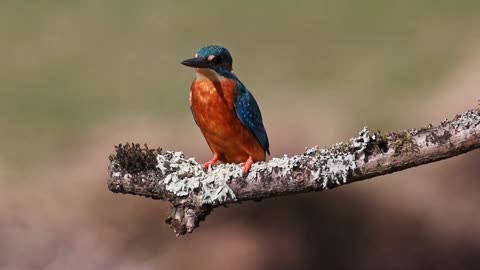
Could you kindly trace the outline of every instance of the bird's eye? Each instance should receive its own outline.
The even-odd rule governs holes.
[[[218,65],[222,63],[223,61],[223,60],[222,56],[209,55],[207,58],[207,60],[213,64]]]

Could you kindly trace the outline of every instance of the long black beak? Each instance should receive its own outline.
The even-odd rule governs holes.
[[[200,57],[196,57],[198,58],[193,58],[182,61],[181,64],[185,65],[186,66],[197,68],[208,68],[211,66],[208,60]]]

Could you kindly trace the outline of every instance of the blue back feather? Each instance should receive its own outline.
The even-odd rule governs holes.
[[[269,154],[269,142],[267,134],[263,124],[261,112],[255,99],[245,86],[237,79],[237,86],[235,90],[235,111],[240,120],[242,124],[250,130],[264,150]]]

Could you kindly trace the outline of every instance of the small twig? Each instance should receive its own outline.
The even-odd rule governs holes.
[[[173,205],[173,212],[167,221],[177,234],[192,232],[207,215],[217,206],[243,201],[304,192],[319,191],[359,181],[452,157],[480,147],[480,110],[469,110],[450,121],[445,120],[438,125],[385,134],[376,133],[369,135],[368,129],[364,128],[357,137],[352,139],[347,143],[340,143],[325,149],[315,147],[307,149],[303,154],[273,159],[267,162],[260,162],[253,165],[248,175],[243,175],[241,166],[234,164],[220,164],[205,172],[193,158],[186,159],[181,152],[166,152],[162,153],[161,149],[149,149],[136,144],[118,145],[115,153],[110,158],[108,188],[114,192],[139,195],[151,198],[170,201]]]

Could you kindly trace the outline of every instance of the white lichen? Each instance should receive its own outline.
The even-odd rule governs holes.
[[[359,132],[359,136],[350,140],[350,144],[341,143],[335,145],[328,149],[323,149],[316,147],[307,149],[304,154],[290,157],[286,155],[280,158],[273,158],[267,162],[254,163],[246,177],[246,181],[260,181],[262,174],[271,174],[276,178],[293,178],[292,169],[307,166],[312,169],[311,176],[312,181],[320,181],[320,186],[325,189],[333,185],[340,185],[346,183],[351,173],[356,167],[356,160],[365,159],[368,151],[369,145],[377,140],[376,134],[370,136],[366,127]],[[232,179],[243,177],[243,169],[237,164],[221,164],[209,169],[207,174],[193,158],[185,159],[182,152],[167,152],[157,156],[158,168],[165,177],[163,181],[167,190],[178,196],[186,196],[192,193],[199,197],[202,204],[216,205],[231,201],[235,201],[236,197],[233,191],[228,185]]]
[[[312,173],[312,177],[318,177],[317,181],[322,181],[321,186],[322,188],[327,189],[329,185],[339,185],[347,181],[351,171],[356,168],[355,155],[350,153],[340,152],[325,149],[321,149],[320,152],[317,163],[318,167],[318,171]]]
[[[352,147],[356,152],[361,160],[365,160],[366,154],[366,150],[368,146],[371,142],[376,140],[376,136],[375,134],[371,136],[368,135],[369,131],[367,127],[365,127],[359,132],[359,136],[355,138],[350,139]]]
[[[280,158],[273,157],[270,161],[266,162],[255,163],[252,167],[246,179],[250,181],[260,178],[256,176],[261,173],[265,173],[274,174],[274,177],[287,178],[291,178],[291,172],[293,168],[301,166],[304,162],[304,155],[295,155],[291,157],[285,155]]]
[[[232,189],[228,185],[231,179],[239,177],[243,175],[243,171],[238,165],[230,164],[219,164],[214,170],[210,169],[209,173],[205,177],[201,184],[207,187],[203,189],[202,203],[209,204],[214,204],[217,202],[222,202],[228,199],[229,197],[234,199],[235,195]]]
[[[474,128],[480,125],[480,112],[477,110],[471,110],[464,113],[459,117],[451,123],[452,127],[456,130],[458,131],[461,129],[465,129]]]
[[[218,204],[222,204],[228,199],[235,201],[236,196],[228,185],[228,183],[232,178],[242,174],[241,168],[238,172],[238,166],[232,166],[232,168],[227,168],[217,169],[207,174],[202,168],[193,158],[185,159],[182,152],[168,152],[157,156],[158,168],[165,177],[164,181],[166,190],[178,196],[186,196],[193,192],[200,197],[201,204],[208,204],[213,205]]]
[[[359,133],[358,137],[350,139],[350,144],[347,149],[344,143],[338,143],[334,145],[329,149],[320,149],[316,147],[308,149],[304,154],[308,156],[318,153],[315,166],[319,168],[311,173],[311,177],[316,181],[321,181],[321,186],[323,189],[327,189],[329,185],[340,185],[346,183],[350,174],[357,166],[356,159],[365,160],[369,144],[377,140],[377,136],[375,134],[371,136],[367,134],[370,132],[366,126]]]
[[[273,158],[269,161],[269,165],[270,165],[273,167],[275,167],[287,169],[291,169],[293,166],[291,158],[290,158],[286,155],[285,155],[281,158]]]
[[[411,129],[407,129],[407,134],[411,136],[416,136],[419,132],[419,130],[414,128],[409,128]]]

